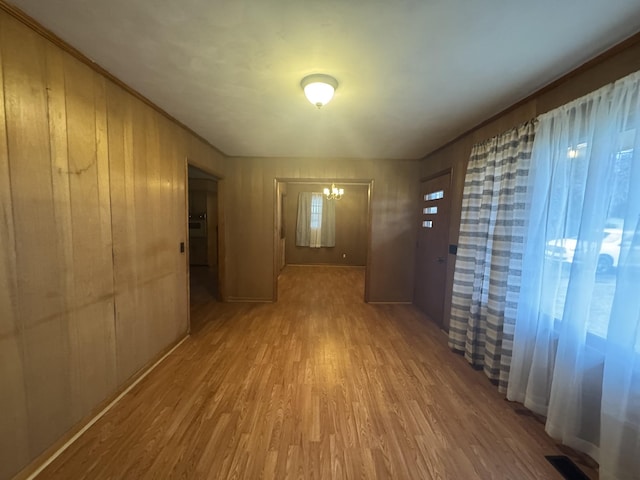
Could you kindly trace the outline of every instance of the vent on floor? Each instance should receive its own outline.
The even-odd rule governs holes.
[[[589,477],[583,473],[577,465],[567,456],[544,456],[566,480],[589,480]]]

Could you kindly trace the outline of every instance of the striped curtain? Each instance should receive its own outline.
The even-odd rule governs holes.
[[[526,208],[526,185],[536,123],[531,121],[473,147],[464,186],[461,223],[455,269],[449,337],[449,345],[453,350],[462,352],[472,365],[482,367],[489,378],[498,383],[500,391],[506,391],[511,359],[515,318],[520,282]]]

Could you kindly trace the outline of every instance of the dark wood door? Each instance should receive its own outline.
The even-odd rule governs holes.
[[[416,261],[416,273],[414,295],[414,303],[442,328],[444,317],[444,301],[447,267],[449,236],[450,201],[449,194],[450,190],[451,174],[449,172],[423,182],[421,186],[420,217]]]

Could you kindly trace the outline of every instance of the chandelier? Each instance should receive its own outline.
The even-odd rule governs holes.
[[[333,183],[330,188],[324,188],[323,192],[325,196],[329,199],[331,199],[340,200],[342,197],[344,193],[344,189],[343,188],[339,188]]]

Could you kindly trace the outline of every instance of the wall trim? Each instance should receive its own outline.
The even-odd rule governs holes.
[[[330,264],[317,263],[313,264],[287,264],[287,267],[324,267],[343,268],[362,269],[366,268],[366,265],[342,265]],[[327,248],[326,246],[322,248]],[[332,248],[334,247],[329,247]]]
[[[88,416],[77,424],[50,447],[37,457],[12,479],[14,480],[30,480],[34,479],[43,471],[99,420],[107,413],[127,394],[183,343],[190,337],[186,334],[165,349],[153,360],[136,372],[122,388],[117,391],[109,398],[104,401]]]
[[[413,305],[413,302],[409,301],[369,301],[371,302],[366,302],[372,305]]]
[[[451,175],[451,179],[450,186],[453,178],[453,167],[449,167],[442,170],[436,172],[432,174],[420,178],[420,183],[425,182],[436,178],[446,174],[450,174]]]
[[[321,178],[295,178],[277,177],[274,179],[278,182],[296,185],[317,184],[338,183],[342,185],[365,186],[370,184],[374,179],[349,179],[325,177]],[[262,158],[261,156],[256,158]]]
[[[96,72],[112,82],[172,122],[179,126],[226,158],[228,156],[202,136],[180,121],[114,75],[94,61],[89,58],[80,51],[68,43],[17,7],[9,4],[4,0],[0,0],[0,10],[5,12],[34,31],[42,37],[92,69]]]
[[[245,297],[238,297],[232,296],[226,298],[225,302],[230,303],[274,303],[272,299],[268,298]]]

